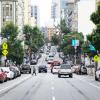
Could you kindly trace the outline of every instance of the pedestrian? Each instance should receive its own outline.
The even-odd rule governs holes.
[[[36,77],[36,69],[34,65],[33,70]]]

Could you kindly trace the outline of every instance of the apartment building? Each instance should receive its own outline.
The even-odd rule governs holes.
[[[52,27],[47,27],[48,39],[49,40],[51,40],[52,36],[56,33],[56,28]]]
[[[77,0],[69,0],[68,2],[67,0],[65,11],[65,21],[68,28],[72,31],[77,31],[78,29],[78,7]]]
[[[31,0],[24,0],[24,25],[25,25],[29,24],[30,26],[31,20]]]
[[[15,25],[17,21],[16,14],[17,10],[16,12],[16,4],[17,0],[0,0],[0,30],[1,32],[1,27],[2,29],[3,25],[6,25],[4,24],[10,21],[12,21]]]

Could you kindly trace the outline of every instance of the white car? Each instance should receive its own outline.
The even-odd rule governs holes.
[[[99,68],[96,72],[95,77],[96,82],[97,81],[100,80],[100,70]]]
[[[13,79],[14,77],[14,72],[11,71],[9,67],[0,67],[3,71],[4,72],[6,73],[8,79]]]
[[[72,78],[73,76],[73,72],[71,66],[72,65],[66,64],[61,64],[61,66],[58,72],[58,77],[61,77],[63,75],[65,76],[70,75],[68,76]]]
[[[54,74],[58,73],[58,72],[60,68],[59,64],[58,66],[54,66],[52,70],[53,75]]]

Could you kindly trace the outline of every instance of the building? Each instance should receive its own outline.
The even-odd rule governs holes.
[[[69,0],[71,1],[67,1],[65,11],[65,15],[64,13],[65,17],[65,21],[68,28],[72,31],[78,31],[78,5],[76,0]]]
[[[52,0],[51,9],[51,17],[53,21],[53,26],[58,26],[56,25],[60,24],[60,0]]]
[[[50,41],[52,37],[56,32],[56,28],[52,27],[48,27],[47,29],[48,37],[49,42]]]
[[[30,25],[31,21],[31,0],[24,0],[24,11],[23,9],[24,15],[24,25]]]
[[[16,9],[16,4],[17,0],[0,0],[0,30],[1,32],[1,28],[5,25],[5,23],[12,21],[10,22],[13,22],[15,25],[17,21],[17,19],[16,15],[17,17],[16,12],[17,12]]]
[[[32,9],[33,9],[32,12],[32,16],[34,17],[35,21],[35,25],[39,27],[40,23],[40,18],[39,11],[39,7],[36,5],[34,5]]]
[[[97,3],[100,2],[100,0],[95,0],[95,1],[96,6],[95,4],[96,8],[97,10]]]
[[[18,2],[16,2],[16,18],[17,22],[16,23],[19,28],[20,33],[22,34],[22,32],[24,24],[24,0],[18,0]]]
[[[34,6],[31,6],[31,20],[30,24],[32,27],[37,26],[37,24],[36,20],[34,16]]]

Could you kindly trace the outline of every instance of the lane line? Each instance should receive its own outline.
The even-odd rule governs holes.
[[[54,87],[51,87],[51,90],[54,91]]]
[[[52,98],[52,100],[56,100],[54,95]]]
[[[96,89],[100,89],[100,87],[95,85],[92,83],[86,81],[82,79],[80,79],[76,77],[75,76],[76,79],[84,82],[88,84],[93,87],[98,88]]]

